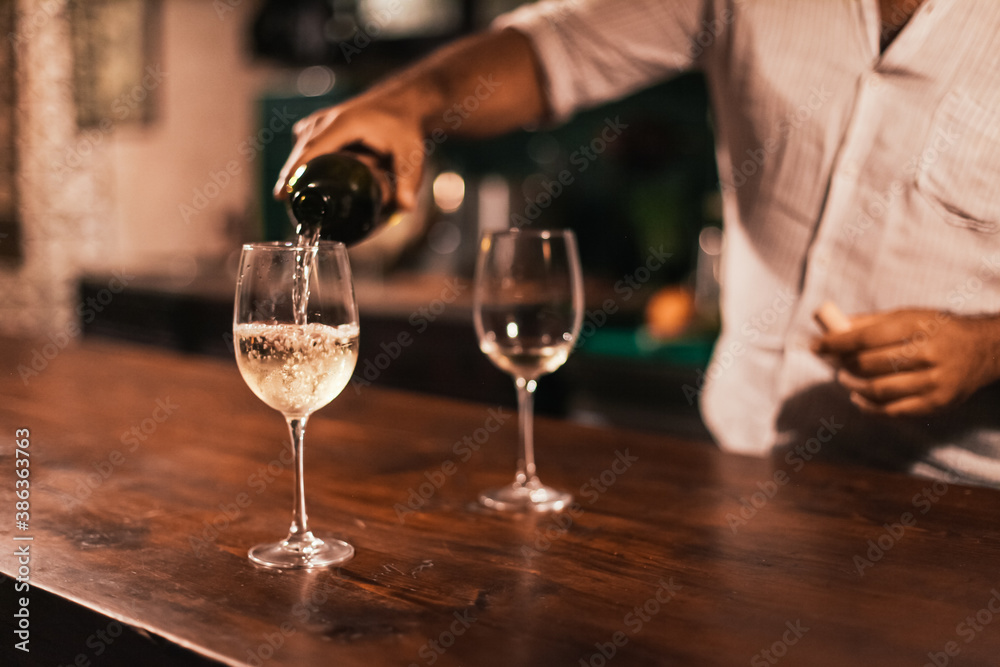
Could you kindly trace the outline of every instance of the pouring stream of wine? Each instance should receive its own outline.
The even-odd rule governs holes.
[[[295,262],[293,282],[293,291],[292,295],[295,324],[301,326],[307,323],[307,311],[308,307],[310,270],[318,247],[319,227],[310,234],[298,234],[296,238],[296,245],[299,250],[295,256]]]

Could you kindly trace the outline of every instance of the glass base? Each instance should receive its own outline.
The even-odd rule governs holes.
[[[549,512],[561,511],[572,502],[572,495],[536,482],[535,484],[522,484],[516,483],[503,487],[486,491],[480,494],[479,501],[482,505],[496,510],[516,512],[520,511]]]
[[[248,551],[249,560],[259,565],[274,568],[297,569],[330,567],[341,564],[351,559],[354,555],[354,548],[349,544],[340,540],[329,538],[325,541],[315,537],[310,533],[296,540],[287,539],[273,543],[256,545]]]

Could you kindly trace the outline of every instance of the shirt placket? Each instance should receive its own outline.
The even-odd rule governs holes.
[[[811,376],[804,370],[822,363],[808,347],[818,331],[813,322],[813,314],[826,298],[836,301],[837,283],[841,279],[858,280],[858,276],[848,275],[852,266],[870,266],[878,252],[880,229],[874,228],[867,230],[863,239],[856,242],[845,231],[858,217],[860,211],[888,188],[894,176],[869,158],[882,124],[887,121],[887,101],[892,94],[892,77],[890,65],[895,57],[914,57],[931,29],[931,17],[937,3],[933,0],[926,0],[926,4],[880,59],[876,51],[870,66],[860,73],[853,108],[834,161],[826,197],[813,240],[805,260],[800,296],[793,313],[779,381],[779,394],[784,398],[795,392]],[[879,18],[877,4],[871,1],[866,15],[877,27]],[[848,304],[850,312],[872,304]]]

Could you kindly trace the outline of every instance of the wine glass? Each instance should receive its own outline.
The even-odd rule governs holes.
[[[340,394],[350,379],[357,361],[359,328],[349,261],[344,244],[322,242],[309,246],[275,243],[247,244],[242,249],[234,309],[234,346],[239,370],[252,391],[269,406],[283,414],[289,427],[294,464],[294,495],[293,516],[288,536],[283,540],[250,548],[249,559],[260,565],[278,568],[314,568],[341,564],[354,556],[353,546],[340,540],[320,540],[308,529],[303,476],[303,442],[308,417]]]
[[[575,236],[570,230],[512,229],[504,232],[488,233],[482,237],[476,264],[474,287],[474,323],[481,349],[496,366],[514,377],[518,399],[520,455],[513,484],[481,493],[478,500],[485,506],[500,510],[559,511],[572,501],[571,495],[542,484],[536,473],[533,442],[533,396],[539,377],[560,367],[567,359],[575,343],[581,327],[584,308],[582,278]]]

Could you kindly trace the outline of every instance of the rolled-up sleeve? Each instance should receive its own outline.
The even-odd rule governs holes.
[[[722,19],[715,15],[719,9],[710,0],[551,0],[527,5],[498,18],[493,25],[496,29],[513,28],[525,34],[532,42],[542,70],[544,90],[554,121],[564,120],[577,110],[618,98],[695,66],[706,49],[701,42],[714,40],[713,25],[721,25]]]

